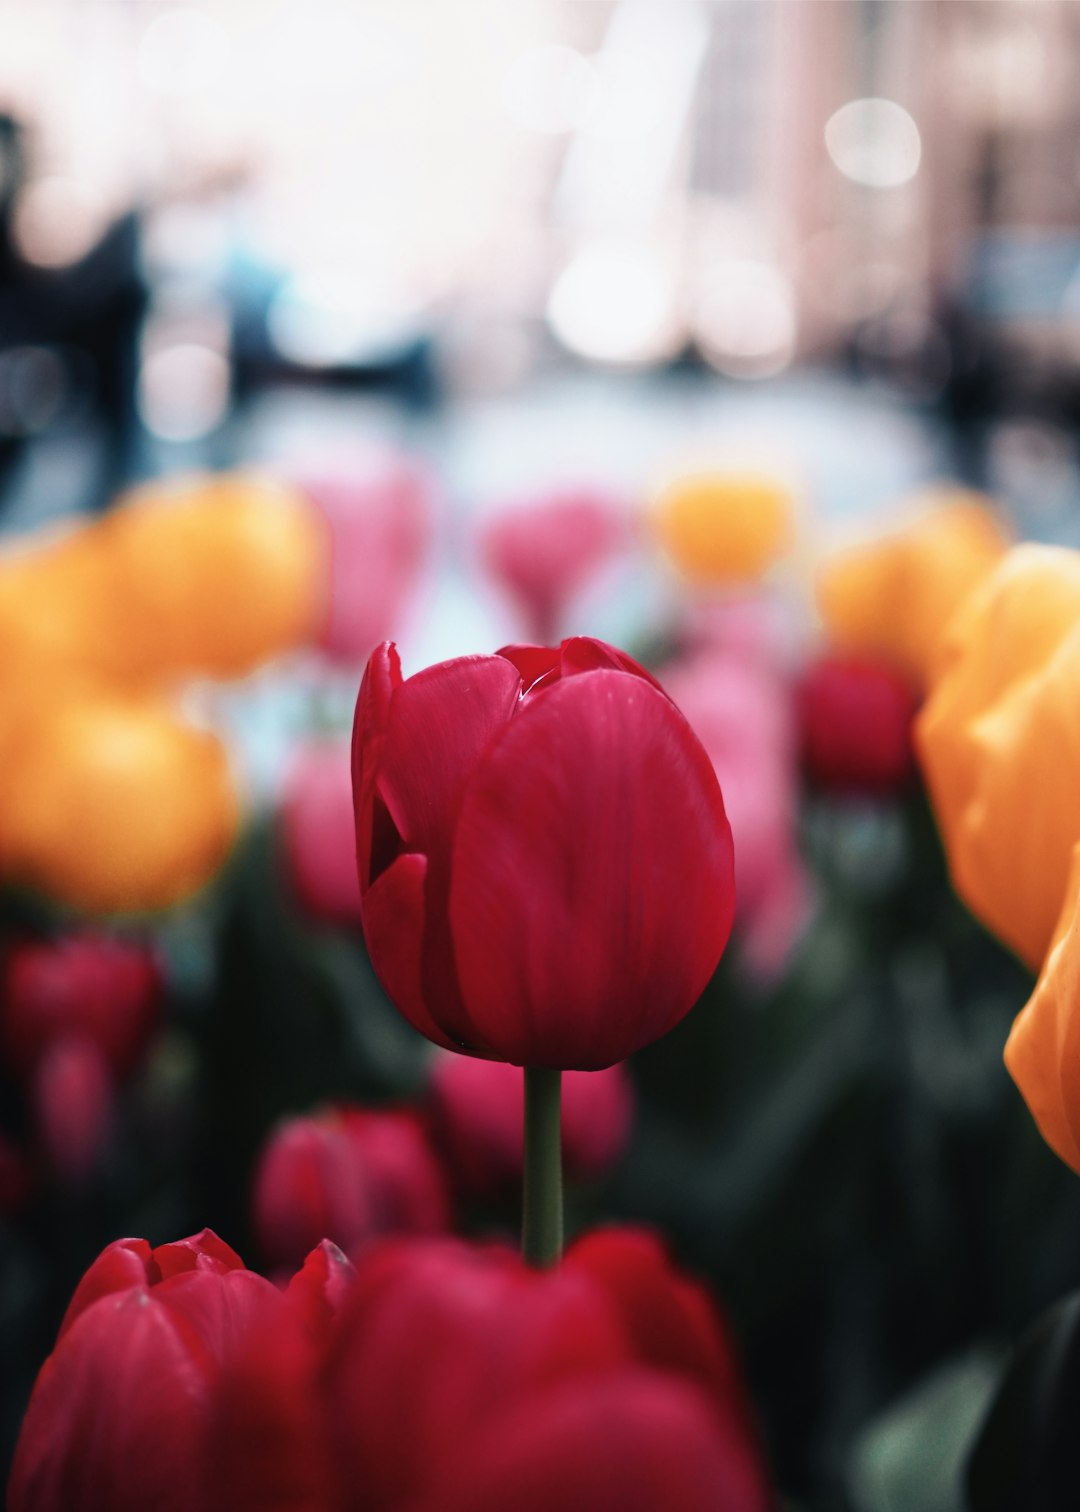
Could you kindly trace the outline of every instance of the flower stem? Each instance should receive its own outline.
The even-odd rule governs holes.
[[[522,1251],[527,1263],[540,1269],[556,1264],[561,1255],[563,1239],[561,1145],[561,1071],[540,1067],[525,1067],[524,1184]]]

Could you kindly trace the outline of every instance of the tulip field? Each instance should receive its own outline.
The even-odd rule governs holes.
[[[850,531],[825,530],[790,476],[728,464],[679,469],[636,494],[583,477],[469,512],[421,457],[389,445],[318,469],[224,469],[141,484],[99,516],[21,536],[0,559],[0,1316],[5,1360],[0,1407],[10,1512],[1071,1512],[1080,1505],[1080,626],[1080,553],[1019,540],[997,501],[945,478]],[[431,608],[449,581],[490,638],[432,655]]]

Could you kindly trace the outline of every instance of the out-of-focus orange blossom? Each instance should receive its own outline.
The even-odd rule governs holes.
[[[1044,959],[1061,907],[1073,846],[1080,838],[1080,700],[1080,554],[1059,548],[1024,545],[1013,550],[955,618],[942,652],[940,675],[916,725],[917,746],[957,890],[974,912],[1036,970]]]
[[[946,626],[969,593],[991,572],[1007,548],[1007,539],[989,509],[989,500],[966,489],[940,488],[919,496],[918,505],[926,511],[909,525],[876,540],[836,552],[819,567],[816,585],[818,606],[830,642],[838,649],[875,656],[890,662],[918,688],[925,690],[933,683]]]
[[[1005,1051],[1006,1064],[1041,1132],[1050,1147],[1075,1170],[1080,1172],[1080,844],[1073,851],[1064,903],[1034,994],[1014,1023]]]
[[[790,548],[793,529],[793,501],[791,491],[782,479],[759,472],[716,469],[683,475],[666,485],[655,499],[651,513],[652,528],[665,554],[685,577],[694,582],[722,584],[755,581]]]
[[[171,485],[151,484],[132,493],[107,520],[109,554],[124,589],[132,623],[141,627],[148,670],[167,676],[191,671],[224,678],[246,673],[266,659],[314,639],[322,628],[329,577],[329,539],[320,517],[298,490],[251,475],[193,478]]]
[[[196,891],[219,867],[236,835],[238,806],[224,750],[216,737],[190,727],[156,701],[159,690],[192,675],[228,677],[246,673],[268,658],[317,639],[327,615],[330,543],[324,520],[299,490],[253,476],[229,475],[150,484],[133,492],[107,516],[0,557],[0,755],[6,776],[0,803],[0,872],[69,906],[100,912],[164,908]]]
[[[216,737],[185,724],[157,704],[71,689],[55,706],[27,704],[27,717],[17,736],[7,741],[5,782],[0,790],[0,863],[9,877],[71,906],[93,912],[136,911],[168,907],[192,894],[218,869],[232,845],[238,821],[238,806],[224,750]]]

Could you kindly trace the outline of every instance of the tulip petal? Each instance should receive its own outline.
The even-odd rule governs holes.
[[[559,648],[521,644],[512,644],[500,648],[496,654],[511,662],[519,671],[525,693],[541,679],[556,671],[560,665],[561,652]]]
[[[646,681],[659,691],[664,692],[662,686],[644,667],[622,650],[597,639],[589,637],[572,637],[562,642],[560,664],[563,679],[578,673],[607,668],[628,672]]]
[[[421,982],[421,969],[426,908],[425,897],[428,861],[423,855],[407,854],[398,858],[370,887],[363,901],[364,930],[375,972],[399,1012],[421,1033],[448,1049],[458,1048],[436,1023],[426,1005]]]
[[[357,702],[352,733],[351,760],[358,864],[361,886],[366,887],[370,881],[374,788],[394,690],[402,685],[400,661],[396,648],[391,642],[383,642],[372,654],[366,667]]]
[[[490,749],[466,789],[455,840],[450,895],[451,932],[471,1032],[515,1063],[592,1070],[614,1063],[671,1029],[694,1004],[716,966],[730,931],[734,902],[732,842],[718,783],[704,750],[668,697],[623,672],[597,671],[563,680],[523,704],[521,711]]]
[[[427,668],[405,681],[395,692],[390,709],[378,786],[391,816],[407,846],[435,860],[448,852],[451,830],[464,783],[479,756],[512,715],[522,689],[518,669],[501,656],[468,656]]]
[[[1071,871],[1055,936],[1031,999],[1015,1020],[1005,1050],[1005,1062],[1046,1142],[1074,1170],[1080,1172],[1080,1094],[1075,1069],[1080,1062],[1080,843],[1073,849]]]
[[[109,1244],[94,1261],[83,1275],[72,1297],[60,1326],[58,1340],[65,1335],[79,1316],[101,1297],[117,1292],[150,1285],[161,1278],[147,1241],[140,1238],[124,1238]]]

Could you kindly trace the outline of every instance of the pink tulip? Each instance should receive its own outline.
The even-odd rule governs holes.
[[[307,745],[298,752],[285,782],[281,803],[281,832],[285,867],[293,892],[304,911],[314,920],[333,925],[347,926],[360,924],[360,894],[357,869],[349,745],[328,743]]]
[[[296,478],[328,525],[331,547],[329,602],[321,643],[325,652],[344,661],[363,661],[378,642],[399,633],[401,617],[417,581],[432,539],[433,489],[427,473],[416,463],[394,453],[358,454]]]
[[[796,847],[797,794],[797,743],[792,702],[788,687],[764,657],[758,661],[713,650],[668,667],[661,679],[704,745],[721,782],[735,842],[737,899],[736,926],[744,940],[744,956],[758,973],[768,977],[781,968],[806,918],[808,897],[805,875]]]
[[[494,1193],[506,1188],[517,1189],[523,1165],[524,1076],[520,1067],[446,1052],[437,1058],[431,1077],[431,1101],[439,1148],[445,1153],[452,1178],[462,1190],[475,1193]],[[587,1180],[601,1177],[621,1155],[629,1138],[633,1111],[633,1089],[625,1065],[619,1063],[598,1072],[565,1072],[562,1082],[562,1142],[564,1173],[568,1180]]]
[[[608,495],[589,488],[562,490],[507,506],[484,523],[479,534],[480,556],[489,573],[514,599],[523,613],[527,635],[543,645],[557,640],[570,600],[625,547],[630,537],[626,511]]]

